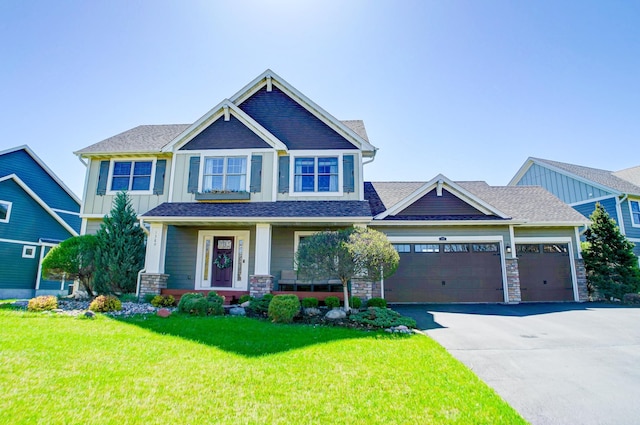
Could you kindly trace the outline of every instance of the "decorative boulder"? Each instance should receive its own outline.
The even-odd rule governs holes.
[[[243,308],[248,308],[250,305],[250,301],[246,301],[242,303],[239,306]]]
[[[308,307],[310,308],[304,308],[303,311],[306,316],[319,316],[321,313],[320,309],[312,307]]]
[[[84,316],[88,318],[95,318],[96,314],[92,311],[88,310],[85,313],[84,311]]]
[[[162,308],[157,311],[157,316],[164,318],[166,318],[170,316],[171,315],[171,311],[165,308]]]
[[[338,320],[345,319],[347,315],[346,316],[346,312],[341,309],[333,309],[329,311],[328,311],[326,315],[325,316],[326,319],[331,320]]]
[[[233,316],[245,316],[246,314],[245,308],[241,307],[233,307],[229,309],[229,314]]]

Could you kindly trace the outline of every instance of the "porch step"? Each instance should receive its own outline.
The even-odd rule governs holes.
[[[248,295],[249,291],[222,290],[221,290],[216,291],[217,294],[225,297],[224,305],[236,304],[242,295]],[[171,295],[178,301],[180,300],[181,296],[187,293],[200,293],[206,296],[212,290],[201,290],[167,289],[162,289],[161,292],[162,295]]]

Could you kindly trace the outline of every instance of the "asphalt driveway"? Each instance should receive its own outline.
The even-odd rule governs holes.
[[[609,424],[622,425],[640,424],[640,308],[628,308],[602,304],[557,303],[553,304],[491,305],[393,305],[394,309],[417,320],[418,325],[493,388],[526,419],[535,425],[560,424]]]

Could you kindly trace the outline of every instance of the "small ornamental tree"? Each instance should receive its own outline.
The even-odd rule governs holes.
[[[100,228],[96,234],[97,239],[96,260],[96,268],[94,286],[98,293],[112,293],[117,292],[128,293],[135,292],[138,272],[143,268],[145,256],[145,235],[137,220],[136,213],[126,192],[119,192],[114,199],[114,205],[109,215],[105,216]]]
[[[616,223],[608,214],[602,205],[597,203],[594,213],[590,216],[591,224],[585,233],[587,244],[587,248],[583,253],[588,280],[591,285],[599,290],[604,297],[608,298],[613,297],[621,300],[626,293],[637,293],[640,289],[640,271],[637,258],[633,252],[634,245],[621,234]]]
[[[89,296],[93,297],[94,293],[93,284],[93,276],[95,269],[95,254],[97,243],[97,238],[93,235],[85,235],[70,238],[64,241],[57,246],[50,250],[43,260],[42,267],[43,276],[48,279],[60,280],[65,279],[74,280],[78,280],[82,289],[86,291]]]
[[[326,231],[317,233],[301,241],[296,254],[296,262],[299,274],[307,278],[316,279],[339,278],[343,286],[345,309],[349,309],[348,283],[351,278],[362,277],[375,281],[393,274],[397,268],[399,261],[399,256],[384,234],[368,228],[357,228],[353,227],[336,231]]]

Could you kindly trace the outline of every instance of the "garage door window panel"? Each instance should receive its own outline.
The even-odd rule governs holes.
[[[444,244],[444,252],[447,253],[468,253],[469,251],[469,245],[467,244]]]
[[[410,244],[394,244],[393,246],[395,250],[399,253],[407,253],[411,252],[411,248]]]
[[[414,252],[419,253],[436,253],[440,252],[440,246],[437,244],[418,244],[414,245]]]
[[[473,252],[498,252],[498,244],[494,243],[487,243],[485,244],[473,244],[472,247]]]

